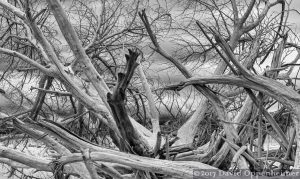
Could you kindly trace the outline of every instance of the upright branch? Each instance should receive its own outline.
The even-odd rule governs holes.
[[[242,27],[242,31],[245,33],[250,31],[259,25],[263,20],[266,16],[270,8],[280,3],[283,5],[283,9],[284,7],[284,0],[278,0],[272,3],[270,1],[266,1],[265,0],[266,4],[264,8],[255,21],[253,21],[253,22],[246,25]]]
[[[281,60],[283,52],[285,48],[286,43],[288,35],[289,34],[285,34],[282,39],[274,53],[273,58],[271,64],[271,68],[269,72],[265,72],[267,73],[267,77],[275,79],[277,79],[278,75],[279,75],[279,71],[274,69],[280,69],[281,67]]]
[[[138,68],[138,73],[142,84],[145,91],[145,94],[147,98],[149,106],[149,111],[151,119],[152,127],[154,135],[160,131],[159,120],[159,114],[157,109],[155,105],[154,97],[151,91],[149,83],[148,83],[142,67],[140,63],[137,68]]]
[[[171,62],[186,78],[190,78],[192,76],[188,70],[177,60],[173,58],[162,49],[159,44],[157,40],[156,36],[153,32],[147,16],[145,12],[145,10],[141,11],[143,12],[139,12],[139,15],[144,25],[151,40],[155,48],[154,49],[155,51]]]
[[[286,149],[288,145],[288,141],[284,133],[277,122],[276,121],[264,107],[260,104],[262,102],[258,100],[251,90],[249,88],[245,88],[246,91],[252,100],[253,102],[258,108],[268,121],[270,123],[274,130],[281,140]],[[263,96],[263,95],[260,91],[259,95]]]
[[[36,120],[37,116],[38,116],[39,112],[42,108],[42,106],[44,102],[47,92],[45,91],[40,90],[37,95],[36,100],[31,112],[30,117],[34,120]],[[42,88],[46,89],[44,90],[49,90],[50,86],[51,87],[53,79],[53,77],[47,76],[43,76],[41,80],[40,81],[39,87]]]
[[[207,39],[212,45],[215,49],[216,51],[224,61],[226,64],[231,70],[234,74],[237,74],[236,70],[234,68],[230,63],[230,62],[221,52],[217,47],[217,44],[219,43],[213,43],[212,39],[210,39],[210,38],[202,26],[204,26],[198,21],[196,21],[197,26],[199,27],[201,31]]]
[[[243,25],[251,13],[256,1],[257,0],[251,0],[251,1],[245,13],[242,17],[242,18],[238,20],[238,24],[241,25]]]
[[[238,60],[236,58],[231,48],[230,47],[220,35],[219,33],[212,29],[210,30],[213,32],[215,39],[219,44],[225,53],[228,58],[235,66],[238,70],[239,73],[243,75],[243,76],[247,78],[251,78],[252,75],[250,74],[244,66],[240,64]]]
[[[118,73],[118,79],[117,84],[113,92],[107,94],[107,99],[112,111],[113,116],[116,122],[118,128],[124,140],[121,140],[120,149],[127,152],[136,153],[140,155],[147,155],[149,148],[140,138],[129,117],[125,107],[126,99],[126,90],[137,66],[138,66],[137,59],[139,55],[136,51],[129,50],[129,54],[125,55],[127,63],[126,64],[125,73]]]
[[[234,21],[235,23],[238,22],[239,17],[238,16],[238,12],[237,5],[235,0],[231,0],[230,3],[231,1],[232,9],[233,9]]]
[[[59,1],[57,0],[48,0],[47,2],[51,10],[54,15],[57,22],[61,30],[73,53],[80,63],[84,64],[85,67],[84,72],[93,85],[97,91],[99,95],[107,107],[109,106],[106,103],[106,95],[105,93],[109,92],[109,89],[104,81],[103,77],[99,74],[91,62],[90,58],[87,56],[78,36],[75,31],[75,30],[69,21],[66,14],[63,9]]]
[[[82,157],[85,165],[90,175],[91,179],[98,179],[99,177],[97,173],[96,168],[93,161],[91,160],[90,155],[90,151],[89,149],[85,149],[81,151],[82,153]]]

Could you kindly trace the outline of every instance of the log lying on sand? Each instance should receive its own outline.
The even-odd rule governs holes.
[[[94,161],[108,162],[126,165],[139,170],[149,171],[155,173],[167,175],[178,178],[193,178],[195,172],[206,170],[213,170],[217,172],[219,171],[218,169],[202,163],[198,162],[171,161],[165,160],[156,159],[144,157],[131,154],[127,154],[120,152],[115,151],[114,154],[106,152],[90,152],[90,159]],[[16,150],[12,149],[2,146],[0,146],[0,157],[4,157],[22,164],[26,165],[30,167],[38,168],[40,170],[49,171],[54,170],[55,166],[53,165],[58,164],[62,166],[65,165],[64,169],[68,169],[68,164],[75,162],[83,161],[82,153],[74,153],[67,156],[63,156],[56,160],[52,160],[35,157],[29,155]],[[120,155],[116,154],[120,153]]]

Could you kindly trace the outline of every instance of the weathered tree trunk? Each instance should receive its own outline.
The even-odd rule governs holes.
[[[125,107],[126,94],[126,90],[137,66],[138,66],[137,59],[139,55],[138,53],[131,50],[129,50],[129,55],[126,56],[127,65],[126,63],[125,73],[118,73],[118,81],[113,93],[107,93],[107,99],[113,114],[115,120],[119,130],[121,134],[121,139],[119,147],[122,151],[136,153],[140,155],[145,156],[149,155],[151,147],[146,143],[143,142],[136,129],[132,124]]]

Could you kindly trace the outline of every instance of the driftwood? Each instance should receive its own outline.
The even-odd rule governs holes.
[[[17,162],[12,165],[23,167],[33,167],[41,170],[57,172],[60,165],[65,172],[75,173],[83,178],[98,178],[97,172],[105,173],[115,178],[120,178],[144,176],[156,178],[156,174],[161,174],[167,177],[192,178],[194,170],[222,168],[224,163],[233,162],[233,167],[249,167],[253,171],[261,169],[261,159],[279,161],[283,165],[294,165],[295,169],[300,169],[300,138],[299,134],[300,122],[300,96],[296,91],[276,81],[280,72],[289,66],[299,64],[281,64],[282,55],[287,45],[287,33],[282,36],[281,42],[277,33],[273,43],[278,42],[278,46],[273,56],[271,67],[262,75],[257,75],[253,65],[260,57],[264,56],[263,62],[268,56],[260,52],[261,35],[251,33],[264,19],[269,9],[277,4],[281,4],[284,11],[284,1],[266,2],[255,18],[249,17],[257,1],[253,0],[247,5],[244,13],[237,12],[239,7],[234,0],[230,1],[232,6],[233,16],[231,25],[233,31],[227,29],[229,38],[225,39],[217,32],[216,28],[206,27],[199,22],[195,22],[209,42],[223,60],[218,66],[213,76],[207,77],[193,77],[191,71],[186,68],[180,60],[167,53],[158,42],[157,35],[151,28],[152,22],[149,21],[144,9],[139,15],[154,46],[152,49],[173,64],[187,79],[179,84],[171,85],[165,88],[177,91],[190,85],[203,95],[200,105],[192,116],[177,132],[178,136],[169,141],[169,134],[160,133],[159,119],[153,97],[142,68],[139,68],[140,78],[149,103],[152,131],[145,128],[128,115],[126,108],[126,92],[131,79],[138,65],[137,60],[139,54],[131,49],[126,57],[127,62],[125,72],[117,75],[110,68],[111,72],[118,80],[112,93],[104,78],[91,62],[96,58],[104,63],[99,54],[92,55],[87,53],[88,49],[92,47],[97,38],[101,38],[100,31],[102,23],[98,24],[96,32],[88,45],[84,48],[80,39],[58,0],[47,0],[48,8],[52,13],[77,63],[82,65],[83,78],[76,74],[66,70],[62,63],[56,50],[43,32],[36,20],[39,14],[32,17],[29,1],[15,6],[5,1],[0,1],[1,7],[13,15],[12,19],[24,27],[24,38],[40,55],[45,63],[27,56],[7,46],[1,46],[0,52],[20,59],[43,73],[48,78],[48,83],[44,89],[45,78],[41,80],[38,96],[31,112],[30,119],[26,118],[23,122],[15,116],[4,121],[13,119],[14,127],[29,135],[42,141],[50,147],[54,148],[59,154],[57,159],[37,161],[38,159],[1,146],[0,155],[9,160],[1,160],[7,163]],[[45,98],[46,93],[51,93],[63,95],[71,95],[99,120],[109,127],[111,137],[120,151],[104,148],[86,140],[78,136],[55,122],[44,120],[36,120]],[[223,127],[217,138],[212,138],[208,145],[202,146],[203,150],[196,150],[188,145],[178,145],[192,143],[201,122],[204,118],[208,108],[208,102],[210,102],[218,117],[216,121]],[[231,85],[242,89],[247,97],[241,109],[231,122],[226,105],[238,101],[233,99],[225,105],[221,100],[226,92],[209,86],[213,83]],[[286,107],[293,116],[295,131],[292,138],[288,140],[285,133],[274,116],[269,113],[265,100],[271,97]],[[262,144],[266,134],[270,134],[282,146],[278,151],[286,152],[284,156],[270,158],[270,153],[262,151]],[[54,77],[71,93],[57,93],[48,89]],[[253,46],[246,55],[240,53],[238,57],[235,52],[239,42],[250,42]],[[253,140],[256,136],[251,134],[254,129],[258,131],[258,152],[254,153],[246,147],[249,142],[251,149]],[[111,165],[126,165],[123,173]],[[289,78],[290,70],[287,75],[279,78],[290,80],[286,85],[294,85]],[[279,33],[283,22],[284,12],[282,12],[278,31]],[[89,83],[91,89],[87,89],[82,84],[83,80]],[[228,66],[230,71],[227,76],[223,74]],[[294,140],[296,140],[298,148],[294,152]],[[267,53],[269,53],[275,44],[272,44]],[[19,9],[23,4],[25,9]],[[109,69],[109,64],[103,64]],[[168,161],[173,159],[183,161]],[[198,162],[191,162],[187,160],[192,160]]]
[[[122,164],[137,169],[167,175],[169,175],[180,178],[193,178],[194,171],[199,171],[209,169],[218,171],[219,170],[208,165],[197,162],[190,162],[172,161],[156,159],[144,157],[139,156],[131,154],[127,154],[120,152],[116,151],[112,152],[104,152],[90,152],[89,155],[90,160],[95,161],[107,162],[114,163]],[[84,160],[82,153],[75,153],[60,157],[58,160],[53,160],[37,158],[31,156],[21,152],[1,146],[0,149],[0,157],[4,157],[28,166],[36,168],[42,171],[53,171],[55,167],[54,163],[60,165],[60,166],[65,165],[64,170],[70,170],[69,165],[67,165],[75,162],[79,162]]]
[[[126,97],[126,90],[137,66],[138,66],[137,59],[139,55],[138,53],[131,50],[129,50],[129,55],[125,55],[127,63],[126,64],[125,73],[118,73],[118,81],[113,93],[107,93],[107,99],[111,109],[118,128],[121,134],[122,138],[119,148],[123,151],[134,153],[145,156],[145,155],[149,155],[149,150],[150,150],[149,146],[142,141],[131,121],[129,117],[125,107]]]

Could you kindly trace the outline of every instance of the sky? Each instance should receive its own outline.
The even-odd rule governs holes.
[[[292,11],[292,13],[291,11],[289,17],[289,21],[294,24],[297,29],[298,33],[300,33],[300,0],[293,0],[290,6],[290,8],[295,10],[299,12]]]

